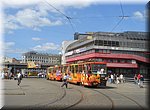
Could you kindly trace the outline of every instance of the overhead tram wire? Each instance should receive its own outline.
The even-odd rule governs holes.
[[[67,18],[67,19],[69,22],[71,26],[73,31],[74,31],[74,34],[76,32],[71,21],[72,18],[66,15],[58,9],[45,0],[44,0],[47,4],[53,8],[61,14],[66,18]]]
[[[120,5],[122,14],[123,15],[118,17],[122,17],[121,18],[116,25],[112,28],[111,32],[113,32],[116,27],[123,21],[123,19],[128,17],[130,16],[125,16],[124,13],[123,8],[120,0]]]

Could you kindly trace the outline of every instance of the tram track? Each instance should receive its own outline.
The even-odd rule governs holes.
[[[66,95],[66,90],[63,88],[61,88],[62,91],[60,96],[55,99],[46,101],[47,102],[44,102],[33,105],[34,107],[47,108],[48,105],[55,103],[63,99]],[[56,83],[51,83],[51,85],[55,86],[55,87],[59,88],[61,87],[55,84]],[[46,81],[46,83],[47,83],[47,82]]]
[[[92,89],[92,90],[101,94],[105,97],[111,102],[111,106],[110,110],[114,110],[114,101],[111,99],[112,98],[102,92],[94,89]]]
[[[82,91],[77,89],[76,90],[80,92],[81,96],[79,100],[75,103],[66,107],[60,110],[64,110],[69,109],[73,107],[74,107],[80,103],[84,100],[84,96],[83,98],[84,95]]]
[[[112,105],[110,109],[113,110],[116,108],[115,105],[114,99],[109,95],[108,94],[110,94],[114,93],[121,96],[134,103],[138,106],[139,109],[144,109],[138,102],[131,98],[123,94],[119,93],[115,91],[109,90],[108,89],[106,90],[102,89],[104,90],[101,89],[97,90],[98,89],[93,89],[93,91],[95,91],[99,93],[100,93],[106,97],[111,101],[111,105]],[[108,93],[108,91],[110,92],[112,93]],[[101,90],[103,91],[100,91]],[[121,107],[120,106],[120,108],[121,108]],[[122,108],[123,108],[123,107],[122,106]],[[107,94],[106,94],[106,93],[107,93]]]
[[[74,88],[72,88],[80,93],[80,99],[79,97],[78,101],[74,102],[71,104],[64,107],[58,109],[61,110],[64,110],[69,109],[77,105],[82,102],[84,98],[83,99],[84,94],[81,90]],[[43,106],[47,107],[52,104],[56,103],[62,100],[67,96],[66,89],[62,88],[64,92],[62,96],[62,97],[59,98],[59,99],[49,103],[48,103]],[[53,85],[60,88],[61,87],[55,84],[51,83]],[[55,108],[57,109],[59,108],[57,108]]]
[[[46,80],[40,81],[39,85],[36,87],[32,86],[35,84],[38,82],[39,82],[39,80],[35,80],[34,83],[27,83],[19,87],[25,93],[25,95],[21,97],[24,98],[20,100],[26,100],[25,101],[29,100],[26,98],[33,98],[31,97],[35,98],[30,100],[36,102],[32,102],[34,103],[23,105],[23,104],[19,107],[18,105],[18,108],[33,109],[45,109],[66,110],[82,108],[82,107],[86,109],[102,109],[102,108],[106,109],[113,110],[119,107],[121,108],[128,107],[134,107],[138,109],[144,109],[146,105],[140,106],[144,103],[139,103],[142,102],[138,99],[141,97],[135,97],[139,94],[133,95],[131,93],[125,90],[122,91],[122,88],[125,88],[121,86],[120,89],[116,89],[116,86],[109,86],[105,88],[95,88],[79,86],[71,84],[67,85],[69,86],[68,88],[62,87],[61,86],[62,82],[52,81],[48,81]],[[127,95],[130,93],[132,95]],[[43,93],[44,93],[44,95],[40,94]],[[136,91],[135,89],[133,92]],[[19,100],[18,103],[20,103]],[[40,87],[38,86],[41,85]]]
[[[80,93],[80,97],[77,101],[72,103],[72,104],[67,105],[64,107],[60,107],[62,108],[57,107],[55,108],[55,103],[57,103],[57,105],[62,105],[60,104],[64,101],[62,100],[65,100],[65,97],[67,100],[66,96],[67,98],[67,94],[66,90],[68,89],[62,88],[59,86],[57,85],[59,84],[53,83],[50,84],[56,87],[61,88],[62,92],[61,90],[61,95],[55,99],[46,101],[41,103],[36,104],[32,106],[26,108],[38,108],[38,109],[40,108],[44,109],[42,108],[46,109],[50,109],[49,108],[63,110],[69,109],[77,105],[81,102],[82,102],[83,98],[83,94],[84,95],[82,91],[78,89],[74,88],[73,89],[79,92],[77,93]],[[53,106],[54,104],[54,108]]]
[[[43,108],[41,109],[46,108],[46,109],[48,108],[52,108],[58,110],[56,109],[63,110],[70,109],[78,107],[80,108],[80,104],[81,106],[85,103],[87,99],[91,101],[91,99],[87,96],[89,95],[83,92],[85,92],[81,86],[81,88],[77,88],[80,86],[73,86],[70,90],[65,88],[61,88],[60,85],[62,83],[57,83],[54,81],[49,81],[51,82],[50,84],[58,88],[58,93],[60,94],[56,96],[58,97],[53,98],[49,100],[49,99],[40,103],[36,104],[32,106],[28,106],[27,108]],[[136,104],[139,109],[144,109],[137,101],[133,99],[128,96],[124,95],[126,94],[119,93],[113,90],[109,90],[106,88],[107,89],[102,88],[104,89],[97,88],[99,89],[93,88],[86,88],[89,92],[89,90],[92,91],[96,92],[100,94],[105,97],[106,97],[106,99],[104,98],[102,99],[107,101],[108,100],[110,101],[109,106],[108,106],[110,110],[114,110],[118,105],[114,99],[111,94],[117,94],[117,98],[121,96],[124,101],[131,101],[134,106],[136,107]],[[73,97],[76,97],[74,102],[72,99],[69,103],[66,102],[70,99],[66,99],[72,97],[71,95],[67,96],[72,92],[76,92],[75,91],[77,92],[73,94],[72,93]],[[47,83],[47,81],[44,81],[44,83]],[[96,106],[99,108],[102,106]],[[120,104],[119,106],[121,107]],[[133,104],[134,102],[135,104]],[[66,106],[63,106],[64,105]]]
[[[119,93],[115,91],[107,90],[112,92],[118,94],[124,97],[133,102],[141,108],[139,109],[144,109],[138,102],[131,98],[123,94]]]

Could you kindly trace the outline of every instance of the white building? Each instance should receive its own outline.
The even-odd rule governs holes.
[[[55,65],[56,64],[60,64],[60,55],[58,54],[54,54],[40,53],[33,51],[32,51],[22,54],[22,63],[26,63],[30,61],[35,62],[42,64],[50,64]]]
[[[75,41],[63,41],[62,44],[62,53],[61,64],[66,64],[65,53],[67,52],[65,52],[67,47],[71,44],[77,40],[73,40]]]

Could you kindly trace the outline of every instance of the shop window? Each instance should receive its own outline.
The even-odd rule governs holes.
[[[99,49],[95,49],[96,54],[98,51],[99,53]]]

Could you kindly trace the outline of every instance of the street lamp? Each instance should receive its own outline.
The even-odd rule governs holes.
[[[63,53],[59,52],[59,64],[61,65],[62,54]]]

